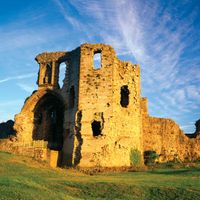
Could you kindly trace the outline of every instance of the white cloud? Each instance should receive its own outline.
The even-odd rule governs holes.
[[[17,83],[18,86],[23,90],[29,93],[32,93],[33,92],[35,88],[34,87],[27,84],[21,83]]]
[[[0,29],[0,44],[1,44],[0,48],[0,52],[12,51],[17,49],[26,48],[32,46],[35,48],[41,47],[41,45],[46,43],[50,44],[54,42],[58,39],[67,35],[66,29],[64,26],[60,26],[56,24],[50,24],[47,26],[34,26],[36,25],[30,26],[27,21],[25,24],[24,21],[19,20],[14,23],[2,26],[2,29]],[[31,51],[30,49],[27,51]]]
[[[3,83],[11,80],[15,80],[26,79],[32,77],[36,76],[35,75],[35,73],[30,73],[26,74],[14,76],[11,76],[0,80],[0,83]]]

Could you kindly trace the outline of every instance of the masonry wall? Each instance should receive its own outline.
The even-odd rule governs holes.
[[[78,124],[80,131],[80,138],[75,143],[80,150],[80,161],[79,166],[89,167],[94,166],[117,166],[130,165],[130,148],[136,148],[141,150],[141,136],[140,131],[141,129],[140,103],[139,97],[140,95],[139,67],[131,65],[130,63],[120,62],[117,58],[113,48],[107,45],[98,44],[94,45],[86,44],[81,46],[80,78],[79,99],[78,109],[81,114],[81,118]],[[120,87],[128,84],[130,92],[130,100],[128,109],[122,108],[120,104]],[[94,137],[91,124],[94,120],[101,122],[102,130],[101,135]],[[96,51],[101,51],[101,69],[94,69],[93,56]],[[120,77],[124,75],[124,79]],[[123,70],[119,71],[121,67]]]
[[[50,91],[45,89],[42,89],[35,92],[26,100],[24,105],[21,111],[18,115],[15,116],[15,121],[14,128],[16,131],[16,137],[13,137],[13,138],[0,141],[0,150],[1,150],[27,156],[34,157],[35,159],[50,162],[51,158],[52,158],[51,153],[52,152],[48,147],[48,141],[40,140],[33,140],[34,120],[34,109],[36,105],[39,101],[45,94],[49,94],[57,96],[59,94],[58,93],[54,91]],[[61,164],[61,160],[59,160],[59,165]],[[60,159],[59,156],[58,154],[57,159]]]
[[[61,61],[65,61],[67,54],[66,52],[61,52],[49,53],[45,52],[45,53],[40,54],[35,58],[40,65],[37,84],[38,84],[38,90],[33,92],[31,96],[26,99],[20,113],[15,116],[15,121],[14,128],[16,132],[16,139],[14,142],[6,141],[4,143],[12,144],[9,149],[6,149],[6,151],[13,151],[14,153],[18,153],[23,155],[27,155],[35,158],[39,160],[47,160],[51,159],[51,153],[53,150],[50,146],[50,142],[48,138],[43,138],[43,130],[37,129],[36,134],[42,136],[41,140],[38,138],[34,138],[34,131],[38,124],[38,120],[35,115],[37,105],[45,99],[51,101],[53,99],[55,100],[54,104],[60,104],[55,107],[64,107],[63,103],[63,99],[61,95],[61,91],[58,86],[58,79],[59,65]],[[49,62],[52,66],[51,81],[47,83],[44,83],[45,75],[45,67]],[[45,116],[41,117],[44,121]],[[58,157],[60,157],[60,151],[59,153]],[[59,129],[63,129],[60,126]],[[61,133],[60,133],[62,138],[62,131]]]
[[[14,128],[16,131],[17,138],[18,144],[19,142],[21,146],[31,146],[33,142],[32,135],[32,134],[34,127],[34,110],[35,106],[42,96],[44,96],[47,92],[47,90],[39,90],[26,99],[20,113],[16,115],[15,116],[15,121]]]
[[[142,111],[143,117],[142,121],[143,125],[143,145],[144,151],[155,151],[159,156],[159,161],[162,162],[172,161],[176,159],[180,161],[185,161],[196,160],[200,159],[200,137],[189,139],[180,128],[178,124],[176,124],[173,120],[169,119],[160,118],[152,117],[148,115],[147,104],[147,99],[143,98],[141,102]]]
[[[75,129],[76,123],[76,116],[78,108],[79,88],[79,81],[80,59],[80,48],[78,48],[68,53],[67,59],[65,60],[66,68],[65,73],[65,77],[63,81],[63,86],[61,89],[61,93],[65,102],[64,122],[63,127],[64,127],[63,138],[64,140],[62,153],[63,151],[63,161],[62,159],[63,165],[65,165],[70,166],[74,164],[72,159],[76,159],[76,154],[72,155],[75,150],[74,144],[74,140],[76,136],[76,127]]]
[[[62,156],[62,164],[70,166],[90,167],[99,166],[130,166],[130,153],[131,149],[137,149],[142,151],[140,97],[140,77],[139,66],[127,62],[119,61],[114,50],[111,46],[102,44],[83,44],[81,47],[69,52],[42,53],[35,58],[40,64],[39,79],[38,83],[39,89],[27,99],[22,109],[21,113],[16,116],[15,121],[15,129],[17,132],[18,144],[34,149],[36,144],[39,149],[48,149],[48,141],[40,140],[34,142],[33,133],[35,125],[35,108],[40,101],[46,94],[50,94],[54,96],[64,103],[63,141]],[[59,89],[58,82],[59,65],[63,62],[67,65],[63,87]],[[121,88],[125,86],[128,91],[128,104],[125,108],[121,104]],[[101,53],[101,65],[99,69],[94,69],[94,53]],[[93,123],[96,122],[101,126],[101,132],[98,136],[94,135]],[[50,76],[46,77],[46,68],[48,64],[52,66],[51,82],[48,82]]]
[[[128,165],[130,161],[128,160],[130,149],[137,149],[142,153],[143,150],[142,145],[142,136],[141,132],[142,128],[141,121],[140,93],[140,70],[139,66],[128,62],[118,60],[115,64],[113,79],[114,84],[113,85],[113,111],[114,121],[113,125],[114,129],[113,133],[114,133],[117,139],[116,145],[115,147],[120,157],[124,158],[123,162]],[[123,107],[120,102],[121,98],[121,88],[127,85],[129,92],[129,103],[127,107]]]
[[[81,118],[79,123],[76,124],[79,126],[80,132],[79,138],[77,138],[76,147],[80,149],[80,155],[79,166],[89,167],[94,166],[105,166],[112,165],[111,152],[112,151],[108,150],[110,143],[114,143],[112,124],[113,107],[112,103],[113,77],[113,65],[115,57],[115,53],[111,47],[109,46],[98,44],[100,45],[89,45],[86,44],[81,46],[80,76],[79,86],[80,84],[79,93],[79,102],[78,109],[81,114]],[[101,133],[102,135],[94,137],[93,134],[92,125],[91,125],[94,120],[101,122]],[[100,50],[101,50],[101,69],[94,69],[94,52]]]

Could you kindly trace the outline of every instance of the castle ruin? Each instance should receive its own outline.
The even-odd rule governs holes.
[[[200,159],[200,134],[196,134],[195,138],[188,138],[173,120],[151,117],[148,113],[147,98],[141,97],[140,90],[140,69],[139,65],[119,60],[114,50],[111,46],[103,44],[84,44],[76,49],[69,52],[55,52],[39,54],[36,59],[40,66],[37,80],[38,90],[33,92],[31,96],[27,98],[21,111],[15,118],[14,128],[16,131],[16,137],[15,141],[11,141],[12,151],[21,154],[28,155],[40,160],[47,160],[52,165],[89,167],[103,166],[101,167],[111,167],[130,166],[130,153],[132,149],[137,149],[141,154],[141,159],[143,159],[143,153],[150,150],[155,152],[160,155],[159,161],[164,162],[178,157],[182,161],[187,160],[195,160]],[[66,64],[65,76],[62,87],[59,86],[59,68],[62,63]],[[96,55],[100,55],[100,65],[96,68],[94,65]]]

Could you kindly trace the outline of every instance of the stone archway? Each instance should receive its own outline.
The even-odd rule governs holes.
[[[57,96],[51,93],[46,93],[37,103],[33,111],[34,113],[34,118],[33,122],[34,126],[33,128],[32,139],[35,140],[43,140],[48,142],[48,148],[54,150],[61,150],[63,146],[63,127],[64,109],[64,105],[60,98]]]

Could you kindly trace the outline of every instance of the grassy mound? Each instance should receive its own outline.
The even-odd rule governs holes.
[[[144,172],[102,173],[91,176],[72,169],[51,169],[44,163],[40,163],[30,158],[23,157],[1,152],[0,153],[0,200],[27,200],[31,199],[44,200],[46,199],[51,200],[59,199],[57,200],[85,199],[89,200],[90,199],[98,200],[103,199],[119,199],[158,200],[181,199],[179,200],[187,199],[196,200],[200,199],[200,167],[192,167],[176,169],[157,169],[152,171]]]

